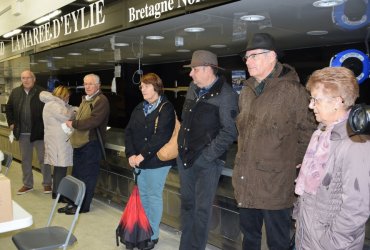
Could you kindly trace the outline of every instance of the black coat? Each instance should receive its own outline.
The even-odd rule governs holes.
[[[184,164],[185,169],[191,167],[197,158],[202,154],[210,162],[216,159],[226,161],[226,154],[229,147],[237,138],[237,131],[235,123],[235,119],[238,113],[238,96],[232,89],[230,85],[225,82],[220,76],[211,88],[208,93],[199,98],[198,97],[199,88],[191,83],[187,94],[182,113],[182,122],[178,137],[179,152],[179,156]]]
[[[45,90],[39,86],[35,85],[30,91],[29,94],[31,97],[30,103],[31,117],[31,130],[30,141],[43,140],[44,138],[44,127],[42,113],[43,113],[44,103],[40,101],[39,96],[40,92]],[[6,107],[6,113],[7,121],[9,126],[14,124],[13,134],[18,141],[20,134],[20,128],[21,112],[24,100],[24,89],[22,85],[21,86],[14,88],[11,93]]]
[[[174,107],[165,96],[162,96],[162,100],[156,109],[146,116],[144,115],[143,106],[143,102],[136,106],[132,113],[128,124],[125,130],[125,151],[127,159],[133,155],[137,155],[141,154],[144,158],[139,167],[145,169],[152,169],[175,164],[175,160],[165,161],[159,160],[156,154],[162,146],[168,142],[172,135],[175,124],[175,114]],[[158,114],[159,109],[164,102],[166,102],[160,111],[156,133],[154,134],[155,121]]]

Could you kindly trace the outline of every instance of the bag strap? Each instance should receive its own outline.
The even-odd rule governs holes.
[[[158,114],[156,118],[155,123],[154,133],[155,135],[158,125],[158,121],[160,113],[162,108],[167,102],[163,102],[165,103],[162,103],[159,109]]]

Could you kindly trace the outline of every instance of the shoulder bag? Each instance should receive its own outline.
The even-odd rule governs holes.
[[[170,139],[157,153],[157,157],[162,161],[167,161],[175,159],[178,155],[178,146],[177,141],[178,133],[180,128],[180,124],[175,112],[175,126],[172,135]],[[166,102],[161,105],[161,106],[159,110],[158,115],[155,121],[155,128],[154,133],[156,133],[156,131],[158,124],[158,117],[160,113],[162,108],[167,102]]]

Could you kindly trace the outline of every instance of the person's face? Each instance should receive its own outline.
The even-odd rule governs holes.
[[[87,77],[84,79],[84,83],[85,93],[89,96],[90,96],[96,93],[99,89],[99,84],[96,83],[94,78],[92,77]]]
[[[140,89],[142,93],[144,100],[145,100],[150,103],[154,103],[159,97],[158,93],[154,90],[154,86],[151,84],[146,84],[142,82],[141,81],[140,88]]]
[[[210,84],[209,80],[209,76],[207,72],[207,70],[211,70],[206,68],[209,66],[196,66],[198,67],[193,67],[191,68],[190,77],[192,77],[194,84],[201,88],[205,87]]]
[[[256,50],[251,50],[246,52],[244,59],[250,76],[254,77],[258,80],[262,80],[266,78],[271,71],[273,67],[272,65],[273,61],[273,55],[272,57],[273,52],[260,49],[254,49]]]
[[[31,72],[29,71],[25,71],[21,73],[21,81],[24,89],[29,90],[33,87],[35,83],[35,79]]]
[[[309,108],[313,110],[317,121],[322,123],[327,126],[331,124],[337,120],[337,111],[336,106],[337,108],[336,102],[337,104],[339,96],[332,96],[324,92],[322,86],[311,90],[311,94]]]

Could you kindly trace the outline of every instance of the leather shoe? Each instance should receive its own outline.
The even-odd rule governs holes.
[[[67,209],[68,211],[69,209],[75,207],[71,204],[67,204],[67,205],[63,207],[58,209],[58,213],[66,213]]]
[[[158,239],[156,239],[148,241],[146,247],[142,249],[145,250],[149,250],[153,249],[156,244],[158,243]]]
[[[78,208],[74,206],[70,208],[65,211],[65,214],[68,215],[72,215],[76,214],[77,209]],[[87,210],[80,210],[79,214],[80,213],[85,213],[89,212],[89,210],[85,211]]]

